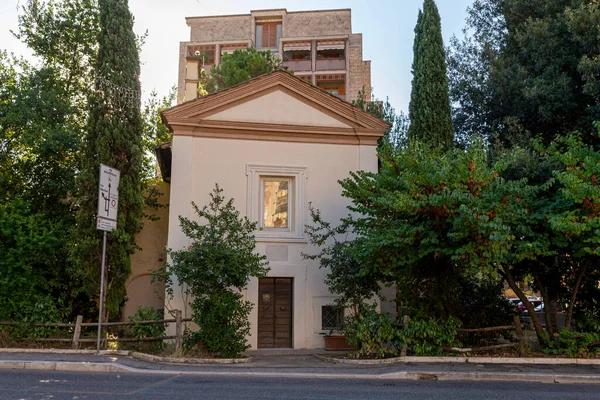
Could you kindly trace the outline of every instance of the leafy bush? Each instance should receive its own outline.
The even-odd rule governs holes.
[[[64,263],[61,239],[61,226],[54,226],[46,215],[33,213],[31,204],[23,201],[16,200],[8,204],[0,204],[0,320],[24,322],[61,322],[67,308],[61,306],[65,303],[61,297],[65,297],[69,288],[64,286],[63,276],[69,276],[69,271],[56,266]],[[34,335],[46,335],[41,327],[30,332]]]
[[[600,333],[600,319],[591,310],[586,312],[582,313],[579,319],[577,319],[577,329],[581,332],[585,332]]]
[[[161,337],[165,336],[164,330],[165,326],[162,324],[135,324],[132,329],[132,333],[134,338],[140,339],[148,337]],[[135,314],[128,319],[132,322],[136,322],[154,320],[162,320],[164,315],[153,307],[138,307]],[[160,349],[164,348],[165,344],[162,340],[156,342],[156,347]]]
[[[446,320],[430,318],[426,319],[416,318],[412,319],[401,329],[397,330],[397,346],[400,348],[407,348],[412,346],[412,354],[418,356],[437,356],[442,354],[443,346],[452,347],[456,347],[461,345],[456,339],[456,331],[461,325],[460,321],[452,316]]]
[[[598,354],[598,348],[600,345],[600,333],[598,332],[582,334],[564,329],[560,331],[558,338],[552,341],[548,340],[548,345],[541,350],[546,354],[561,355],[569,357],[588,357]]]
[[[207,349],[224,357],[239,357],[241,353],[249,348],[246,339],[250,332],[250,324],[248,316],[254,305],[248,301],[243,301],[243,296],[239,293],[226,290],[219,292],[213,292],[210,296],[197,299],[193,302],[194,322],[200,327],[199,331],[192,334],[193,338]]]
[[[245,289],[251,277],[264,277],[268,271],[266,257],[254,252],[256,244],[253,233],[257,224],[249,221],[246,217],[242,218],[233,205],[233,199],[226,201],[222,195],[222,191],[217,184],[210,196],[212,201],[201,209],[192,203],[194,209],[199,217],[206,220],[205,225],[180,217],[180,222],[183,233],[191,240],[191,244],[187,249],[177,251],[169,250],[172,260],[170,271],[186,289],[186,293],[193,298],[191,304],[192,318],[199,328],[194,337],[202,341],[207,350],[224,357],[238,357],[248,348],[247,337],[249,333],[249,325],[248,316],[253,306],[249,301],[244,301],[240,292]],[[173,286],[168,273],[163,273],[168,293],[173,293]]]
[[[16,321],[25,323],[24,325],[12,326],[10,329],[11,336],[14,338],[44,338],[60,332],[60,328],[54,327],[41,327],[28,325],[27,323],[54,323],[63,322],[64,312],[64,308],[57,304],[56,300],[48,296],[40,296],[21,302],[21,308],[14,314]]]
[[[360,312],[347,318],[344,328],[344,332],[348,337],[348,341],[351,345],[355,346],[357,350],[355,354],[357,358],[374,356],[377,358],[382,358],[388,355],[395,353],[395,349],[390,346],[396,335],[396,330],[389,314],[385,313],[379,313],[375,310],[375,306],[365,305],[361,307]]]
[[[456,315],[460,320],[463,328],[477,328],[510,325],[514,323],[513,318],[515,311],[514,307],[508,302],[503,294],[503,283],[489,278],[467,277],[462,280],[461,286],[460,307]],[[480,332],[472,333],[460,336],[471,346],[496,342],[500,338],[504,335],[507,338],[512,337],[514,331],[504,331],[499,333],[497,332]]]

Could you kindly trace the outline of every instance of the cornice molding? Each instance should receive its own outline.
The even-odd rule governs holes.
[[[174,135],[181,135],[209,137],[224,137],[234,139],[265,140],[347,144],[374,145],[390,126],[387,122],[378,119],[366,112],[284,71],[274,71],[211,95],[195,99],[175,106],[161,113],[164,122],[173,131]],[[212,115],[275,91],[281,91],[317,110],[345,124],[349,128],[338,128],[306,125],[264,124],[245,122],[223,121],[213,121],[205,119]]]
[[[183,121],[174,121],[172,124],[174,136],[184,136],[242,140],[251,140],[308,143],[376,146],[381,136],[378,131],[365,129],[337,128],[301,125],[251,123],[232,121],[218,121],[204,120],[197,123],[190,123]]]

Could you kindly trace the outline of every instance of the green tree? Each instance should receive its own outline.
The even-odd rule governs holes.
[[[0,53],[0,205],[5,226],[15,225],[9,232],[26,236],[31,232],[31,240],[26,247],[21,247],[21,238],[4,239],[0,251],[0,257],[4,260],[16,261],[12,255],[28,251],[31,257],[24,255],[20,263],[28,268],[30,274],[42,280],[29,280],[37,295],[55,299],[54,303],[59,304],[58,298],[64,298],[60,303],[69,311],[82,312],[86,299],[79,297],[80,282],[69,258],[68,246],[75,221],[70,201],[74,186],[79,144],[78,125],[71,120],[74,114],[71,99],[65,92],[62,82],[52,68],[37,69],[23,62],[14,62],[4,53]],[[11,302],[18,302],[25,309],[25,303],[36,300],[25,292],[15,291],[10,292]],[[3,268],[4,279],[17,281],[22,278],[16,276],[18,269],[15,264],[14,268]],[[27,222],[35,218],[39,227],[52,227],[44,230],[30,231]],[[45,240],[33,240],[37,235],[43,235]],[[45,246],[50,240],[53,244],[50,251]],[[45,254],[44,258],[33,257],[35,254]],[[23,278],[29,274],[19,273]],[[35,258],[36,262],[28,262]]]
[[[280,65],[280,60],[274,54],[269,51],[259,51],[254,48],[249,48],[245,50],[235,50],[232,54],[227,53],[222,56],[220,65],[212,65],[210,74],[205,80],[206,87],[199,87],[200,92],[213,93],[246,81],[250,79],[278,69]]]
[[[19,310],[35,310],[38,304],[55,304],[61,307],[60,312],[87,314],[88,299],[81,291],[81,279],[68,254],[75,221],[71,200],[75,189],[75,178],[79,162],[79,149],[86,122],[85,111],[92,69],[89,60],[94,58],[97,49],[98,11],[94,1],[78,0],[67,2],[29,0],[21,4],[18,29],[13,34],[31,49],[38,63],[34,64],[0,53],[0,194],[0,205],[4,227],[13,226],[7,233],[16,235],[10,239],[5,237],[0,256],[14,264],[3,269],[5,279],[19,281],[18,274],[32,285],[31,295],[12,287],[10,304],[18,304]],[[18,313],[11,316],[16,319],[28,318]],[[26,246],[21,243],[24,237],[31,237]],[[28,223],[34,218],[37,228]],[[20,254],[21,260],[17,262],[16,254]]]
[[[175,251],[169,250],[172,262],[168,272],[173,274],[181,284],[186,285],[187,293],[193,296],[191,306],[193,313],[192,320],[200,327],[195,337],[203,342],[210,351],[225,357],[237,357],[248,348],[247,340],[250,330],[248,316],[252,308],[252,302],[244,301],[241,292],[246,288],[251,277],[264,277],[268,271],[266,257],[255,252],[256,241],[253,234],[257,224],[249,221],[246,217],[242,218],[233,205],[233,198],[226,201],[222,194],[223,190],[217,184],[210,196],[212,201],[201,209],[192,202],[192,206],[198,216],[206,221],[205,225],[182,217],[179,218],[183,233],[192,241],[188,249]],[[167,279],[167,288],[172,286]]]
[[[467,263],[458,261],[465,252],[474,252],[469,246],[473,237],[469,235],[459,235],[455,220],[477,202],[482,188],[494,180],[494,172],[488,167],[485,152],[481,147],[474,147],[467,152],[434,150],[418,143],[412,143],[400,149],[392,156],[383,158],[379,173],[357,172],[341,182],[344,196],[349,197],[353,203],[349,209],[359,215],[353,222],[353,228],[358,236],[356,245],[361,264],[369,268],[368,273],[376,276],[384,282],[397,284],[398,300],[409,314],[426,317],[447,318],[458,313],[460,289],[459,281],[464,270],[468,267]],[[478,264],[475,252],[471,264]]]
[[[458,149],[444,152],[413,144],[401,149],[393,156],[382,160],[380,174],[358,172],[342,182],[344,194],[352,200],[351,210],[360,215],[351,224],[357,234],[356,245],[359,264],[367,269],[362,275],[372,274],[397,285],[399,299],[410,313],[428,317],[462,316],[464,279],[471,285],[476,275],[487,277],[500,276],[522,300],[532,318],[540,344],[547,345],[549,339],[531,304],[516,283],[526,275],[533,276],[535,286],[543,295],[549,333],[556,333],[551,321],[557,321],[551,306],[558,303],[567,305],[567,326],[571,325],[573,310],[582,306],[579,301],[579,288],[585,288],[594,303],[594,293],[590,288],[597,284],[600,239],[598,225],[600,197],[597,183],[599,155],[575,134],[557,140],[547,147],[538,142],[535,150],[517,148],[492,161],[482,142],[475,142],[466,151]]]
[[[99,164],[104,163],[121,171],[117,228],[110,233],[107,245],[107,292],[106,308],[108,317],[118,318],[120,308],[124,301],[126,293],[125,283],[131,271],[130,256],[135,251],[135,236],[139,231],[143,205],[141,192],[143,147],[140,108],[139,55],[133,30],[133,19],[126,0],[104,0],[99,3],[101,32],[98,38],[99,46],[95,69],[95,90],[90,100],[88,129],[83,143],[82,154],[82,168],[78,176],[78,197],[77,228],[75,232],[72,256],[84,275],[89,293],[94,294],[99,291],[102,233],[96,230],[95,218],[98,194]]]
[[[600,118],[598,75],[600,48],[600,3],[583,0],[477,0],[469,10],[465,40],[454,39],[449,59],[452,101],[456,106],[454,112],[455,129],[462,136],[484,135],[490,139],[497,134],[504,145],[511,145],[515,136],[541,137],[547,145],[557,134],[564,135],[579,130],[587,143],[597,144],[598,140],[591,123]]]
[[[413,76],[409,114],[410,125],[408,129],[408,137],[435,147],[448,148],[453,144],[453,133],[446,67],[446,58],[441,31],[441,25],[439,13],[434,0],[424,0],[423,11],[419,11],[417,23],[415,28],[414,55],[412,68]]]
[[[156,91],[152,91],[149,98],[145,101],[142,112],[142,129],[143,155],[142,168],[143,172],[142,191],[145,207],[143,218],[154,221],[159,219],[152,211],[156,210],[167,206],[159,200],[164,195],[159,188],[161,179],[157,172],[155,147],[160,144],[171,141],[172,135],[171,131],[164,125],[160,114],[162,110],[166,109],[172,106],[175,100],[176,94],[176,87],[172,87],[168,95],[160,97]]]
[[[31,49],[34,55],[40,59],[43,67],[54,70],[65,92],[70,96],[72,104],[76,106],[73,111],[82,127],[86,121],[86,104],[92,88],[93,76],[93,60],[95,60],[98,47],[97,38],[99,31],[99,13],[97,0],[42,1],[38,0],[26,0],[21,8],[18,30],[13,34]]]
[[[364,88],[358,91],[357,100],[352,100],[352,105],[359,108],[380,119],[390,124],[390,128],[386,131],[384,136],[378,145],[378,151],[381,152],[387,148],[395,149],[400,146],[406,145],[407,139],[407,132],[409,123],[407,116],[401,111],[397,114],[387,97],[385,101],[380,100],[373,95],[369,102],[365,97]]]

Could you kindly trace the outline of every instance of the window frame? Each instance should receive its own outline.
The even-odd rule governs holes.
[[[246,166],[246,173],[248,178],[247,193],[247,217],[253,222],[257,222],[257,229],[254,233],[257,241],[292,242],[307,242],[304,230],[307,212],[306,192],[307,168],[298,166],[294,167],[289,166],[259,165],[254,164]],[[264,195],[263,182],[265,178],[278,178],[289,179],[291,184],[291,190],[288,189],[288,228],[264,228]]]
[[[344,319],[345,314],[344,309],[332,304],[325,304],[321,306],[321,330],[331,330],[335,331],[341,329],[343,325]],[[324,326],[323,321],[325,316],[325,312],[324,312],[327,307],[329,309],[336,314],[336,319],[339,319],[339,326]]]
[[[255,24],[255,48],[262,50],[275,50],[278,52],[279,45],[282,34],[282,21],[257,21]],[[271,44],[272,39],[276,42]]]
[[[295,193],[294,181],[293,177],[277,176],[272,176],[260,175],[260,192],[259,206],[260,208],[258,226],[259,230],[264,230],[280,232],[292,232],[294,227],[294,216],[293,201]],[[287,219],[287,228],[264,227],[264,218],[265,184],[268,181],[288,181]]]

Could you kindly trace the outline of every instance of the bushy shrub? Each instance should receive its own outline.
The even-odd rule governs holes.
[[[379,313],[375,310],[375,306],[367,305],[363,305],[357,314],[347,317],[344,328],[344,332],[348,337],[348,342],[357,348],[354,356],[358,358],[365,357],[371,357],[382,358],[388,355],[394,354],[396,351],[391,345],[396,335],[396,331],[391,316],[386,313]]]
[[[515,313],[515,308],[508,302],[503,294],[503,286],[502,282],[487,278],[483,279],[481,278],[471,277],[462,281],[461,285],[460,308],[458,309],[457,316],[460,320],[463,328],[478,328],[498,326],[503,326],[513,324],[513,317]],[[462,340],[472,346],[488,343],[496,342],[503,335],[511,338],[515,330],[498,333],[494,332],[471,333],[461,336]]]
[[[21,308],[14,315],[16,321],[25,323],[25,324],[11,327],[10,332],[13,338],[44,338],[59,333],[60,329],[56,327],[42,327],[29,325],[26,323],[54,323],[63,322],[64,312],[64,308],[57,304],[56,300],[48,296],[40,296],[21,302]]]
[[[430,318],[428,319],[415,318],[410,320],[407,324],[397,331],[397,347],[402,348],[407,348],[412,347],[412,354],[418,356],[437,356],[441,355],[444,347],[456,347],[461,345],[456,338],[457,329],[461,326],[460,320],[451,317],[447,320]]]
[[[132,326],[132,333],[134,338],[139,339],[150,337],[161,337],[165,336],[164,330],[165,326],[162,324],[137,324]],[[164,315],[153,307],[138,307],[135,314],[129,317],[130,322],[135,322],[155,320],[162,320]],[[155,342],[158,349],[164,348],[165,344],[161,339],[160,341]]]
[[[563,329],[561,330],[557,339],[553,340],[548,340],[548,345],[541,350],[546,354],[561,355],[569,357],[587,357],[597,355],[600,353],[600,332],[584,333],[584,334]]]
[[[238,357],[241,353],[249,348],[246,338],[250,333],[250,324],[248,316],[253,306],[251,302],[243,300],[243,296],[239,293],[224,290],[218,293],[211,293],[211,296],[197,299],[193,302],[192,307],[194,314],[194,321],[201,329],[197,332],[193,333],[193,337],[197,342],[202,343],[205,349],[215,352],[224,357]]]
[[[252,304],[244,300],[240,292],[246,288],[251,277],[264,277],[268,271],[266,257],[255,252],[256,242],[253,234],[257,224],[249,221],[246,217],[242,218],[233,205],[233,199],[226,201],[218,184],[210,195],[212,201],[201,209],[192,203],[194,209],[198,216],[207,222],[203,224],[180,217],[180,221],[183,233],[192,240],[188,249],[176,251],[168,250],[172,260],[171,270],[162,274],[169,293],[173,294],[173,284],[170,280],[169,272],[175,276],[180,284],[185,285],[187,294],[194,298],[190,304],[192,311],[192,318],[200,330],[193,336],[201,341],[207,350],[217,355],[225,357],[238,357],[248,348],[247,337],[249,333],[249,325],[248,316],[252,308]]]

